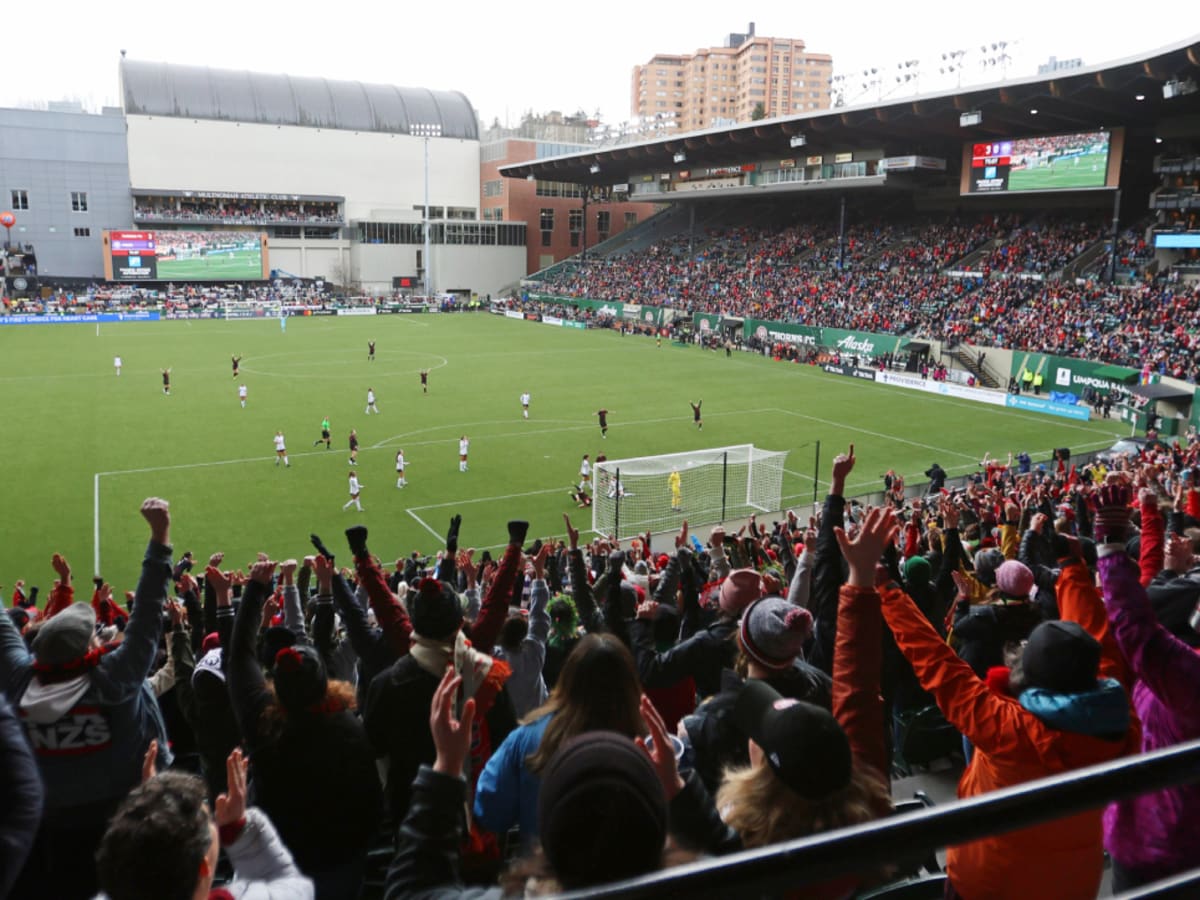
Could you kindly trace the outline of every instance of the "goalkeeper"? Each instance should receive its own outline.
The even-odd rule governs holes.
[[[673,468],[668,478],[668,483],[671,493],[671,510],[676,511],[681,510],[681,477],[677,469]]]

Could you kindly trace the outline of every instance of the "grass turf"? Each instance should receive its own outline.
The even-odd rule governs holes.
[[[171,501],[176,552],[192,549],[202,564],[218,548],[231,566],[245,565],[259,549],[278,559],[310,553],[308,534],[316,531],[347,562],[343,528],[360,521],[371,527],[370,548],[384,558],[439,549],[450,515],[463,514],[461,547],[503,545],[509,518],[529,518],[532,536],[563,535],[563,511],[587,531],[591,510],[577,510],[568,496],[582,454],[604,452],[612,459],[752,442],[769,450],[790,449],[783,502],[796,507],[811,501],[815,441],[821,441],[820,479],[827,479],[831,457],[854,441],[859,461],[847,493],[874,491],[889,466],[915,480],[935,459],[953,474],[968,471],[982,455],[1067,446],[1081,450],[1110,444],[1115,423],[1077,423],[887,387],[744,354],[715,353],[606,332],[582,332],[480,314],[289,319],[286,334],[275,320],[132,323],[54,326],[0,328],[5,371],[0,380],[7,433],[2,499],[9,526],[0,548],[0,580],[8,587],[19,577],[49,593],[51,553],[63,552],[72,563],[81,599],[88,588],[97,529],[102,574],[121,590],[136,581],[147,532],[137,510],[143,498],[157,494]],[[363,514],[340,509],[347,499],[348,431],[359,431]],[[286,435],[292,468],[275,467],[272,441],[277,428]],[[332,421],[334,450],[312,446],[324,415]],[[471,439],[470,472],[458,473],[458,437],[465,432]],[[394,455],[404,449],[409,487],[395,488]],[[382,415],[364,416],[366,388],[374,387]],[[688,401],[703,398],[704,430],[695,429]],[[594,411],[609,408],[609,437],[602,442]],[[518,398],[523,389],[532,393],[531,418],[523,421]],[[160,368],[173,367],[171,397],[162,394]],[[244,354],[241,379],[231,377],[232,354]],[[422,394],[417,373],[431,368],[429,394]],[[238,383],[249,386],[248,408],[239,408]],[[377,362],[367,362],[367,339],[377,340]],[[116,378],[111,362],[122,356],[124,371]]]
[[[1107,155],[1103,153],[1092,153],[1073,158],[1054,160],[1049,166],[1015,170],[1009,173],[1008,191],[1058,190],[1091,187],[1104,187],[1107,175]]]

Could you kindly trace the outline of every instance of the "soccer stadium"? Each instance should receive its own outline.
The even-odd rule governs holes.
[[[12,522],[0,551],[0,739],[7,785],[0,809],[0,898],[222,897],[373,898],[545,895],[581,897],[1059,898],[1200,896],[1200,654],[1200,42],[1193,38],[1135,58],[996,83],[624,142],[546,149],[498,166],[462,93],[120,59],[121,104],[98,115],[0,108],[0,225],[4,225],[0,388],[9,431],[2,496]],[[580,206],[525,222],[500,218],[490,174]],[[572,253],[532,272],[533,248],[554,248],[566,228]]]

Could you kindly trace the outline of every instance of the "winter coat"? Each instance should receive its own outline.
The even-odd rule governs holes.
[[[519,828],[523,852],[531,848],[538,838],[538,800],[540,792],[540,776],[529,770],[527,758],[536,752],[553,714],[549,714],[511,731],[489,760],[477,782],[474,803],[474,816],[481,826],[491,832],[502,835],[515,826]]]
[[[506,684],[517,718],[523,717],[546,701],[548,693],[542,670],[546,657],[546,645],[550,629],[550,618],[546,610],[549,599],[549,590],[544,579],[534,579],[531,588],[527,635],[515,651],[507,651],[497,645],[495,658],[504,659],[513,671]]]
[[[36,757],[45,788],[45,822],[78,819],[80,808],[89,808],[101,815],[111,814],[113,806],[141,781],[141,762],[151,739],[159,739],[161,765],[171,761],[157,700],[145,681],[156,657],[162,628],[162,612],[171,573],[171,547],[151,542],[147,548],[131,614],[121,645],[100,657],[98,663],[75,678],[43,684],[34,672],[35,660],[9,616],[0,614],[0,685],[17,708]]]
[[[1117,758],[1136,751],[1140,741],[1137,719],[1129,715],[1125,732],[1118,737],[1100,737],[1051,728],[1014,698],[993,693],[946,645],[909,598],[899,590],[884,589],[883,616],[924,687],[933,694],[944,716],[972,742],[975,752],[959,783],[958,794],[964,798]],[[1103,852],[1099,810],[1088,812],[949,848],[946,871],[957,893],[971,900],[1006,900],[1013,897],[1045,897],[1048,885],[1054,885],[1054,896],[1063,900],[1093,900],[1099,889],[1103,867]],[[1101,643],[1100,676],[1119,678],[1124,671],[1086,567],[1080,561],[1063,567],[1056,591],[1063,618],[1076,621]]]
[[[35,839],[43,808],[43,790],[40,775],[23,727],[2,692],[0,692],[0,769],[4,774],[0,781],[0,897],[6,897],[21,871]]]
[[[1017,601],[1002,603],[987,603],[969,606],[962,603],[953,627],[953,638],[958,654],[980,678],[985,677],[989,668],[1004,665],[1004,649],[1006,644],[1022,642],[1042,620],[1042,613],[1034,604]]]
[[[1142,727],[1141,751],[1149,752],[1200,738],[1200,655],[1158,623],[1139,579],[1139,568],[1122,552],[1110,553],[1102,546],[1099,567],[1109,622],[1118,645],[1136,678],[1131,696]],[[1200,785],[1177,785],[1118,801],[1104,811],[1105,847],[1114,860],[1151,882],[1191,869],[1200,858]]]
[[[252,580],[245,587],[228,652],[227,677],[235,714],[252,763],[254,801],[270,817],[302,871],[312,875],[363,857],[380,821],[382,792],[375,766],[375,758],[362,725],[351,709],[332,709],[309,712],[283,712],[272,695],[255,654],[255,639],[269,587]],[[269,721],[272,715],[286,716],[282,726]]]

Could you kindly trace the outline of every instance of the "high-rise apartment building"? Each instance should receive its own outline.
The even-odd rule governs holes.
[[[723,46],[698,49],[692,54],[656,54],[648,63],[634,67],[631,89],[631,114],[656,129],[688,131],[752,120],[760,110],[762,118],[792,115],[830,107],[831,55],[808,52],[803,40],[757,36],[752,22],[746,34],[730,33]]]

